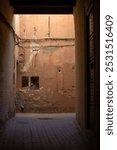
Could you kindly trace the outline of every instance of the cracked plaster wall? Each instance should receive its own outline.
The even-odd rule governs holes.
[[[39,76],[39,87],[44,89],[45,91],[46,100],[48,100],[50,104],[54,103],[56,107],[56,110],[53,109],[55,108],[51,105],[50,111],[46,106],[45,112],[49,111],[53,112],[57,111],[59,112],[63,111],[64,112],[75,111],[75,54],[74,31],[74,24],[72,15],[43,15],[45,16],[39,15],[31,15],[25,16],[21,15],[19,18],[19,27],[20,33],[19,35],[22,40],[20,42],[18,61],[18,76],[17,87],[21,89],[22,76]],[[36,107],[40,107],[40,100],[35,103]],[[64,108],[61,106],[64,102]],[[42,104],[42,109],[44,108],[43,104]],[[29,110],[27,107],[27,111],[33,111]],[[28,106],[29,101],[27,101]],[[32,50],[35,48],[35,51]],[[40,94],[38,90],[39,96]],[[43,99],[44,104],[45,102]]]

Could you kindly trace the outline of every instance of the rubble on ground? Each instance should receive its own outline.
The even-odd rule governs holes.
[[[16,93],[16,112],[22,112],[39,113],[55,113],[62,112],[60,113],[70,112],[74,112],[75,110],[75,98],[72,93],[72,90],[71,93],[67,91],[63,91],[55,92],[54,90],[54,92],[49,89],[46,89],[42,87],[41,88],[37,90],[25,89],[18,89]],[[21,108],[25,107],[24,108],[24,109]]]

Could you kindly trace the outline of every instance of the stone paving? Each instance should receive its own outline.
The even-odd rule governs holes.
[[[48,114],[42,115],[44,114],[17,114],[16,117],[15,117],[8,121],[5,127],[3,132],[0,137],[0,150],[90,150],[88,146],[82,136],[79,128],[76,122],[74,114],[70,115],[71,114],[62,114],[56,115],[58,114],[52,115]]]

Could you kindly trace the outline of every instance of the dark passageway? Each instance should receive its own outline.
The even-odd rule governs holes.
[[[30,0],[1,0],[0,5],[0,149],[3,150],[44,150],[90,150],[90,145],[92,148],[92,150],[99,150],[100,140],[99,142],[100,132],[100,76],[100,64],[99,66],[100,58],[100,26],[99,28],[100,20],[100,0],[61,0],[57,1],[53,0],[36,0],[38,1]],[[35,118],[19,116],[16,115],[15,106],[16,82],[17,71],[15,67],[15,63],[14,50],[16,45],[18,44],[17,37],[13,29],[14,25],[14,14],[71,14],[74,16],[75,32],[75,56],[76,62],[75,66],[76,72],[76,118],[67,117],[63,118]],[[88,137],[89,141],[85,140],[86,137]],[[93,140],[95,144],[93,146]]]

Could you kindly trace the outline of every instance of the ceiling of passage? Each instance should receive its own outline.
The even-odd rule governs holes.
[[[13,6],[14,10],[14,13],[17,14],[72,14],[73,12],[73,7],[75,6],[76,2],[76,0],[10,0],[10,5]]]

